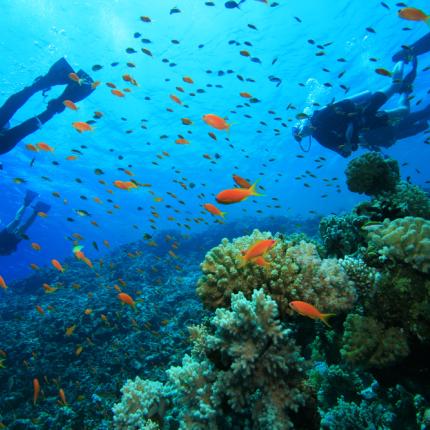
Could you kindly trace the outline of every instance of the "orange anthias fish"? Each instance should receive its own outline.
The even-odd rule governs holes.
[[[132,181],[125,181],[117,180],[115,181],[114,182],[114,186],[120,189],[129,191],[129,190],[133,188],[137,188],[137,185]]]
[[[210,203],[205,203],[203,206],[207,211],[213,215],[218,216],[222,216],[220,217],[224,218],[226,214],[226,212],[223,212],[214,205]]]
[[[173,95],[168,96],[176,103],[180,105],[182,105],[182,102],[177,96]]]
[[[69,73],[69,75],[68,75],[71,80],[79,84],[80,85],[82,84],[82,80],[76,73],[72,72],[73,73]]]
[[[183,79],[184,82],[191,84],[195,83],[194,82],[192,78],[187,76],[184,76]]]
[[[33,242],[31,245],[31,246],[34,250],[39,251],[41,250],[41,246],[37,243]]]
[[[118,299],[124,303],[130,305],[136,311],[135,302],[131,296],[126,293],[125,293],[122,292],[117,295]]]
[[[430,16],[425,14],[422,10],[415,8],[411,7],[407,7],[402,9],[398,11],[398,16],[403,19],[413,21],[421,21],[426,23],[429,24]]]
[[[239,185],[242,188],[250,189],[251,185],[248,181],[241,177],[237,175],[233,174],[232,176],[235,183]]]
[[[248,248],[248,249],[243,256],[242,259],[243,264],[245,264],[250,261],[260,256],[262,256],[271,248],[276,244],[276,240],[270,239],[263,239],[258,241],[254,244]]]
[[[391,72],[384,68],[379,68],[375,69],[375,71],[376,73],[383,76],[390,77],[392,76],[392,72]]]
[[[4,289],[5,291],[8,287],[5,281],[4,282],[4,278],[0,275],[0,287]]]
[[[34,378],[33,381],[34,394],[33,395],[33,405],[36,405],[40,391],[40,384],[38,378]]]
[[[54,152],[54,148],[47,144],[43,142],[40,142],[36,144],[36,145],[39,150],[50,152]]]
[[[243,188],[237,188],[225,190],[220,192],[216,197],[217,202],[223,204],[231,204],[240,202],[246,199],[251,196],[263,196],[256,191],[257,181],[251,187],[247,189]]]
[[[113,89],[112,88],[111,93],[114,95],[118,97],[125,97],[125,94],[121,91],[117,89]]]
[[[64,100],[63,102],[64,106],[65,106],[72,110],[77,111],[78,109],[78,108],[74,102],[70,100]]]
[[[324,314],[320,312],[317,308],[310,304],[302,301],[293,301],[289,303],[290,308],[297,312],[301,315],[314,319],[320,319],[323,323],[329,327],[332,327],[328,324],[327,320],[331,317],[335,316],[335,314]]]
[[[63,389],[62,388],[59,390],[59,394],[61,401],[61,402],[63,405],[67,405],[67,403],[65,393]]]
[[[54,259],[52,259],[51,262],[52,265],[58,270],[62,272],[64,272],[64,269],[61,264],[60,264],[58,260]]]
[[[42,286],[45,292],[46,293],[48,294],[53,293],[58,290],[58,288],[52,287],[48,284],[46,283],[45,282]]]
[[[93,127],[89,124],[85,122],[73,122],[72,125],[76,130],[80,133],[87,131],[93,131]]]
[[[220,130],[225,130],[229,131],[231,124],[229,124],[222,118],[214,114],[205,114],[202,119],[205,123],[214,128]]]

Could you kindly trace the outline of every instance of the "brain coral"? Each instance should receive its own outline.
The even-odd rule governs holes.
[[[276,243],[264,257],[269,264],[268,269],[251,262],[241,267],[241,252],[247,249],[256,241],[273,237],[269,232],[262,233],[255,229],[250,236],[239,237],[231,242],[224,238],[221,244],[208,252],[201,266],[204,275],[198,280],[197,293],[207,308],[214,309],[221,307],[229,307],[231,294],[243,291],[245,297],[250,298],[255,289],[261,288],[278,303],[282,319],[290,311],[288,303],[293,300],[301,300],[311,303],[323,312],[338,312],[350,309],[354,303],[356,297],[353,282],[349,280],[338,259],[321,259],[314,244],[302,240],[298,243],[290,242],[279,236],[275,237]]]
[[[347,184],[350,191],[373,196],[385,191],[391,191],[395,189],[396,185],[400,178],[399,166],[396,160],[384,157],[376,152],[368,152],[357,158],[350,161],[345,172],[347,179]]]
[[[391,221],[386,219],[381,225],[370,226],[369,237],[369,250],[376,250],[380,254],[382,259],[388,259],[402,262],[408,264],[417,270],[427,274],[430,273],[430,221],[417,217],[406,217]]]

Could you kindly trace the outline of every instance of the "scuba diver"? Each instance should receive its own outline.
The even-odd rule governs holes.
[[[411,70],[403,79],[404,62],[398,62],[392,73],[392,81],[390,85],[374,93],[366,91],[338,102],[330,104],[314,112],[311,117],[303,119],[292,128],[293,138],[300,144],[305,136],[313,137],[322,145],[346,158],[361,145],[374,150],[394,144],[396,140],[412,136],[427,129],[427,119],[430,119],[430,106],[420,111],[411,113],[409,97],[412,91],[412,84],[416,76],[417,60],[414,56]],[[400,94],[399,104],[397,108],[383,111],[378,110],[396,93]]]
[[[26,210],[37,196],[37,193],[27,190],[23,203],[23,204],[17,212],[14,219],[4,228],[0,232],[0,256],[10,255],[17,250],[17,246],[21,240],[27,238],[25,232],[32,224],[39,213],[47,213],[51,207],[47,204],[42,202],[37,202],[33,207],[32,213],[26,221],[22,222]]]
[[[77,102],[86,98],[95,89],[92,87],[93,79],[81,69],[76,74],[77,78],[75,82],[70,76],[74,71],[65,58],[61,58],[51,67],[46,75],[36,78],[32,85],[29,86],[8,98],[2,107],[0,107],[0,155],[11,151],[21,140],[39,129],[56,114],[62,112],[65,108],[64,101],[69,100],[73,102]],[[59,97],[48,102],[46,110],[38,115],[27,120],[18,125],[11,128],[9,122],[16,112],[35,94],[40,91],[44,92],[56,85],[67,85],[64,91]]]

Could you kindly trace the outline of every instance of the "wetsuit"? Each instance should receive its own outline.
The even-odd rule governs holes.
[[[381,92],[375,92],[365,104],[359,104],[347,99],[327,106],[320,110],[315,111],[311,118],[312,136],[322,145],[338,153],[344,157],[349,156],[351,152],[356,150],[360,141],[360,135],[362,131],[387,126],[389,123],[387,114],[383,112],[378,112],[379,108],[386,103],[387,99],[386,95]],[[349,132],[350,147],[348,151],[347,147],[348,139],[346,138]]]
[[[22,239],[18,237],[15,233],[11,233],[7,228],[4,228],[4,229],[0,231],[0,255],[4,255],[3,256],[11,254],[17,250],[17,246]]]

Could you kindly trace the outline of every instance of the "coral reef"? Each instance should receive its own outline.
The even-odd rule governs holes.
[[[375,197],[369,202],[360,203],[354,210],[357,215],[366,216],[371,220],[376,221],[382,221],[387,218],[391,220],[408,216],[421,217],[426,219],[430,219],[430,200],[428,194],[419,187],[404,181],[399,181],[393,191],[388,192],[384,192]]]
[[[233,294],[231,298],[231,310],[218,308],[215,315],[211,320],[211,330],[200,327],[193,327],[194,348],[191,356],[185,355],[181,366],[174,366],[167,371],[168,379],[164,388],[173,404],[168,412],[178,423],[180,429],[216,429],[220,428],[267,429],[277,430],[295,428],[292,415],[305,405],[308,396],[303,384],[305,376],[306,363],[301,356],[290,331],[283,328],[280,322],[277,304],[260,289],[253,292],[251,300],[247,300],[242,293]],[[158,409],[160,389],[156,389],[154,400],[147,399],[145,393],[135,392],[134,398],[143,398],[148,412],[150,405],[156,404]],[[115,406],[114,411],[121,414],[128,409],[121,406]],[[131,386],[139,390],[145,390],[149,383],[142,385],[138,384]],[[125,393],[120,404],[128,403],[130,396]],[[115,422],[121,421],[123,417],[115,417]],[[147,419],[154,417],[147,412]],[[171,428],[166,424],[162,428]]]
[[[297,243],[286,240],[279,236],[275,236],[276,244],[268,251],[265,258],[271,266],[267,269],[256,264],[250,263],[241,267],[241,251],[245,250],[256,241],[273,237],[269,232],[262,233],[255,229],[252,235],[238,238],[231,242],[224,238],[221,244],[208,252],[201,266],[204,275],[198,281],[197,293],[205,305],[210,309],[230,306],[230,298],[232,294],[240,291],[244,293],[245,297],[250,298],[254,289],[261,288],[278,303],[282,319],[289,311],[288,303],[293,300],[301,300],[311,303],[323,312],[341,312],[350,309],[353,305],[356,297],[353,283],[349,280],[344,270],[337,259],[321,259],[314,244],[303,241]]]
[[[344,359],[354,364],[359,364],[368,367],[383,367],[397,362],[404,358],[409,354],[409,350],[406,335],[402,329],[398,327],[394,327],[386,328],[372,317],[366,317],[355,314],[349,314],[345,320],[341,354]]]
[[[365,216],[360,216],[353,214],[339,215],[330,215],[321,219],[319,229],[321,239],[328,256],[333,256],[339,258],[355,253],[359,248],[365,244],[365,240],[361,228],[369,219]]]
[[[381,225],[369,226],[369,249],[377,251],[380,256],[380,260],[388,259],[407,264],[415,269],[424,273],[430,273],[430,221],[416,217],[407,217],[391,221],[386,219]]]
[[[347,180],[347,185],[350,191],[371,196],[377,195],[385,191],[393,191],[400,178],[399,166],[396,160],[389,158],[384,158],[380,153],[374,152],[368,152],[350,161],[345,172]]]

